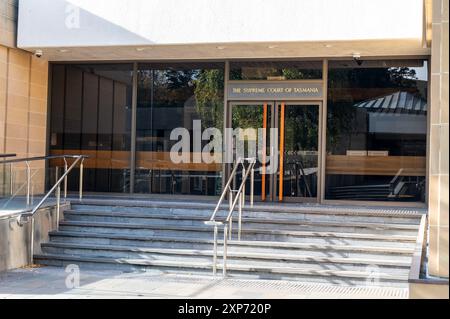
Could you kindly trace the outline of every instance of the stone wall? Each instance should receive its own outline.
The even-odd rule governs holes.
[[[43,59],[39,59],[30,53],[16,48],[17,18],[17,1],[9,0],[0,0],[0,154],[9,153],[15,153],[19,157],[29,157],[46,155],[47,109],[48,81],[48,62]],[[43,190],[44,180],[44,162],[37,162],[32,164],[33,174],[34,192],[38,193]],[[24,177],[24,166],[16,168],[15,176],[17,185],[22,184]]]
[[[17,31],[18,1],[18,0],[0,0],[0,45],[8,46],[9,47],[13,47],[16,45]]]
[[[429,239],[429,271],[430,275],[449,278],[449,248],[448,244],[449,236],[449,152],[449,34],[449,7],[449,0],[433,0],[432,21],[432,40],[431,85],[430,141],[429,172],[430,177],[429,184],[429,222],[430,226]]]

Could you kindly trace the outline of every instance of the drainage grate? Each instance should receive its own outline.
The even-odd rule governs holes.
[[[261,291],[265,290],[282,291],[284,295],[309,295],[318,298],[324,297],[333,298],[367,298],[380,299],[384,298],[389,299],[408,299],[408,288],[382,287],[353,287],[311,283],[297,283],[278,281],[265,281],[243,280],[228,279],[220,283],[222,287]]]

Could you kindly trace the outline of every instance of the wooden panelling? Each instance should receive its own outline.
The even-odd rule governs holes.
[[[326,158],[326,174],[335,175],[368,175],[391,176],[397,175],[401,169],[403,169],[400,175],[407,176],[426,176],[426,157],[414,156],[357,156],[335,155],[328,155]]]
[[[136,157],[137,159],[136,168],[139,169],[172,170],[183,171],[219,172],[222,170],[221,155],[218,155],[217,162],[212,164],[200,163],[192,163],[193,153],[190,153],[191,163],[183,163],[177,164],[173,163],[170,157],[170,152],[137,152]],[[51,155],[86,155],[90,157],[85,162],[85,168],[100,169],[130,169],[130,151],[107,151],[85,150],[51,150]],[[62,160],[54,160],[50,163],[54,166],[62,166],[64,165]]]

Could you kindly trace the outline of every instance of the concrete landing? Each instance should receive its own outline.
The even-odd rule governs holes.
[[[73,283],[73,281],[67,280],[68,273],[62,268],[45,267],[32,269],[20,269],[0,274],[0,299],[83,299],[164,298],[176,299],[180,298],[195,299],[203,298],[210,299],[220,298],[229,299],[360,299],[408,299],[408,289],[403,288],[359,286],[350,287],[296,282],[265,280],[223,279],[219,276],[215,280],[210,276],[164,274],[159,271],[126,273],[115,271],[80,271],[79,287],[67,289],[66,282]]]

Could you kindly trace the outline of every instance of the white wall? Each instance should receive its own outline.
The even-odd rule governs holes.
[[[72,47],[97,46],[187,44],[291,41],[373,40],[380,39],[422,39],[423,4],[421,0],[174,0],[20,0],[19,5],[19,21],[18,46],[23,48],[42,47]]]

